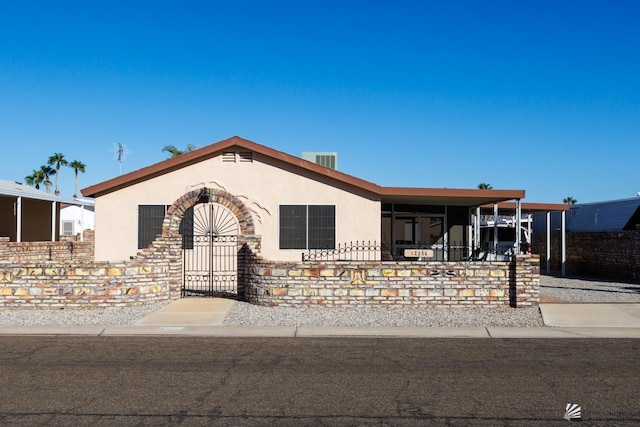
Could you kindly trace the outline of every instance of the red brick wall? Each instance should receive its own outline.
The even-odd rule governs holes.
[[[600,232],[566,233],[566,271],[568,275],[579,275],[590,276],[613,280],[636,281],[640,280],[640,231],[619,231],[617,232]],[[552,234],[551,245],[551,271],[556,272],[561,271],[561,233],[557,231]],[[533,239],[533,251],[540,254],[542,271],[546,271],[546,234],[534,234]]]

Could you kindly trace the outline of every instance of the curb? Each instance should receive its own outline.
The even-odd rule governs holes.
[[[581,327],[575,328],[535,327],[531,328],[515,327],[471,327],[467,328],[445,327],[341,327],[277,326],[255,327],[220,326],[91,326],[13,326],[9,327],[0,327],[0,336],[99,336],[103,337],[144,336],[218,337],[313,338],[473,338],[510,339],[587,338],[640,339],[640,328]]]

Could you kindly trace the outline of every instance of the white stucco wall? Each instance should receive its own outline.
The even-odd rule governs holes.
[[[94,229],[94,211],[81,206],[69,205],[71,206],[66,206],[60,209],[60,233],[62,234],[64,229],[62,224],[67,221],[71,221],[74,223],[73,234],[77,234],[84,230],[89,230]]]
[[[187,192],[205,186],[209,188],[222,189],[241,199],[252,212],[256,234],[262,236],[262,256],[273,261],[300,261],[302,250],[279,250],[278,233],[278,206],[286,204],[323,204],[336,206],[336,244],[359,240],[380,241],[380,202],[291,172],[290,166],[254,153],[253,162],[226,163],[218,156],[96,198],[95,205],[95,253],[96,259],[114,261],[126,259],[138,252],[137,243],[138,205],[151,204],[171,204]]]

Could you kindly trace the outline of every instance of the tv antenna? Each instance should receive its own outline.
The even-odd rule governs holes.
[[[117,143],[113,143],[114,160],[118,160],[119,164],[119,173],[121,176],[122,172],[122,162],[125,161],[129,152],[126,145],[125,144]]]

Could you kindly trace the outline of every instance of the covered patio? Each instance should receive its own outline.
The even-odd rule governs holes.
[[[410,188],[384,187],[381,200],[381,241],[382,259],[391,260],[413,260],[417,258],[424,260],[447,261],[474,260],[481,248],[480,233],[479,210],[481,206],[493,206],[510,201],[514,207],[516,217],[520,218],[522,214],[522,205],[521,200],[526,195],[524,190],[449,189],[445,188]],[[519,254],[521,250],[521,243],[518,239],[511,255]]]

